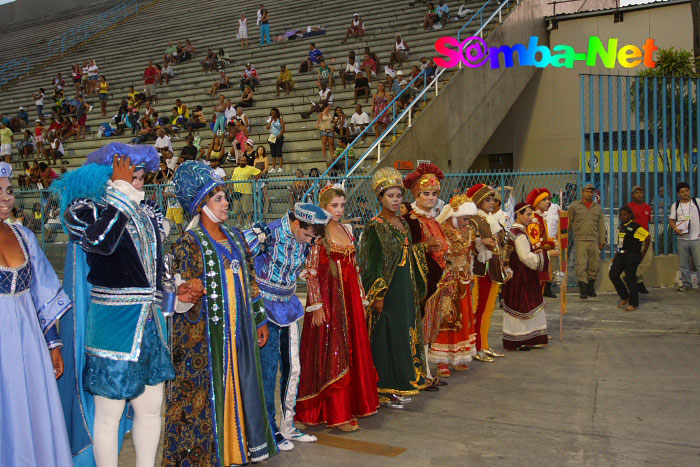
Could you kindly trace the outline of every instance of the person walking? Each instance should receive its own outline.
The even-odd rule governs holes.
[[[688,182],[680,182],[677,186],[678,201],[671,206],[669,221],[670,226],[676,234],[677,246],[680,262],[681,279],[682,283],[678,289],[680,291],[692,290],[692,281],[690,269],[690,260],[691,254],[697,271],[700,266],[700,198],[691,198],[690,193],[690,188]]]
[[[580,289],[580,298],[596,297],[595,284],[599,268],[600,258],[600,252],[606,244],[606,236],[604,219],[602,207],[593,200],[594,188],[593,184],[586,184],[582,191],[582,199],[574,201],[570,206],[569,211],[570,224],[575,244],[575,265],[574,270]]]
[[[617,306],[625,311],[635,311],[639,305],[639,294],[637,284],[636,272],[642,258],[649,249],[650,239],[649,232],[638,223],[634,221],[634,213],[629,206],[623,206],[619,211],[619,223],[616,253],[609,271],[609,277],[615,288],[621,300]],[[621,276],[624,271],[626,281],[622,281]]]
[[[626,205],[633,211],[634,217],[634,221],[649,232],[649,224],[651,217],[651,207],[645,201],[644,191],[641,186],[634,186],[632,189],[632,200]],[[639,293],[648,294],[648,291],[644,283],[644,274],[648,272],[652,265],[654,252],[652,248],[648,248],[642,258],[637,270],[637,286]]]

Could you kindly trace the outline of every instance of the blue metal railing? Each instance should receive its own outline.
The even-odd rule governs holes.
[[[29,72],[30,70],[30,62],[28,57],[24,57],[12,60],[0,66],[0,86],[4,85],[4,84]]]
[[[48,42],[48,58],[58,55],[63,55],[68,49],[77,44],[85,41],[102,30],[112,26],[130,15],[137,12],[139,8],[138,0],[132,0],[122,3],[91,19],[55,37]]]

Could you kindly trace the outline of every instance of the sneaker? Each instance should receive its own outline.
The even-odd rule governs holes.
[[[308,434],[302,432],[295,427],[288,433],[281,434],[288,440],[303,442],[314,442],[318,440],[315,436]]]
[[[277,173],[282,173],[283,171],[282,167],[280,167],[277,169]]]
[[[280,452],[281,451],[290,451],[294,449],[294,444],[290,441],[286,439],[276,445]]]
[[[680,285],[677,290],[680,291],[687,291],[692,289],[692,287],[684,286],[686,285]]]

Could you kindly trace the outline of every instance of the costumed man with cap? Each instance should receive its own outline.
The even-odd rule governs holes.
[[[166,315],[172,314],[176,299],[176,286],[169,273],[162,247],[168,232],[160,209],[152,202],[144,199],[142,172],[158,170],[159,156],[153,147],[112,143],[88,155],[86,165],[55,182],[53,187],[61,197],[61,210],[70,239],[65,278],[66,289],[73,296],[75,313],[69,315],[71,321],[61,322],[61,330],[74,355],[62,391],[63,403],[77,465],[117,466],[119,441],[128,427],[123,417],[127,400],[133,410],[133,437],[136,450],[136,466],[154,465],[161,431],[161,412],[164,382],[174,377],[165,320]],[[177,300],[189,303],[199,298],[187,283],[177,288]]]
[[[475,313],[476,341],[477,353],[473,359],[484,362],[492,362],[494,357],[504,357],[489,347],[488,338],[491,317],[495,308],[500,284],[504,283],[508,278],[506,270],[508,257],[504,257],[503,248],[505,233],[495,217],[490,215],[494,207],[494,190],[485,184],[481,183],[473,186],[467,191],[467,195],[477,207],[477,215],[473,217],[477,237],[475,241],[477,256],[474,262],[473,272],[476,277],[476,286],[473,291],[476,308]]]
[[[530,200],[528,203],[518,203],[515,207],[515,221],[507,235],[506,251],[509,255],[509,266],[512,271],[512,278],[503,285],[501,305],[503,312],[503,345],[505,350],[528,350],[534,347],[540,347],[548,344],[547,328],[543,297],[539,273],[548,270],[549,260],[547,252],[541,247],[536,247],[531,244],[527,228],[532,222],[533,211]]]
[[[532,245],[535,250],[541,249],[546,252],[556,249],[556,241],[550,238],[548,226],[545,216],[551,204],[551,194],[549,190],[545,188],[534,188],[527,196],[526,201],[533,211],[531,218],[531,222],[525,226]],[[551,283],[552,277],[549,270],[539,272],[540,281],[544,296],[553,298],[557,298],[551,289]]]
[[[439,333],[428,354],[431,362],[438,363],[438,376],[449,376],[449,364],[457,371],[468,370],[468,364],[476,353],[476,336],[471,289],[473,256],[475,229],[471,218],[477,214],[476,205],[463,193],[453,197],[436,219],[440,224],[446,237],[448,249],[445,254],[446,267],[437,286],[436,298],[438,302],[439,316]]]
[[[427,265],[427,291],[425,300],[420,304],[425,342],[425,351],[427,356],[428,347],[437,337],[439,331],[440,317],[440,312],[437,299],[434,295],[437,289],[437,285],[446,266],[445,255],[447,248],[447,241],[440,225],[435,218],[434,211],[440,192],[440,180],[444,179],[444,173],[435,164],[420,164],[416,170],[406,176],[403,182],[405,187],[413,193],[415,200],[411,205],[412,209],[403,216],[410,228],[413,244],[424,248]],[[429,386],[424,390],[438,390],[437,381]],[[428,379],[432,379],[428,365],[426,365]],[[446,373],[442,375],[437,376],[450,376]]]
[[[602,207],[594,199],[594,187],[591,183],[583,186],[582,199],[572,202],[569,208],[569,214],[570,230],[574,241],[575,261],[574,272],[580,288],[580,298],[596,297],[595,284],[598,274],[600,259],[600,251],[606,246],[606,232]]]
[[[163,464],[167,467],[179,465],[218,465],[225,466],[261,462],[277,452],[266,408],[262,380],[259,351],[266,343],[269,332],[251,255],[241,231],[223,225],[229,215],[229,206],[223,180],[208,166],[202,162],[187,161],[177,169],[174,176],[175,193],[179,202],[193,218],[184,234],[174,243],[172,271],[178,283],[189,283],[206,294],[195,304],[178,304],[173,318],[171,343],[176,374],[167,395]]]
[[[259,225],[243,233],[254,257],[255,268],[267,318],[270,335],[267,343],[260,351],[265,398],[271,427],[280,450],[291,450],[294,446],[291,441],[314,442],[316,437],[302,432],[294,426],[296,400],[300,374],[299,346],[300,342],[299,320],[304,316],[304,309],[296,294],[296,284],[311,249],[311,245],[318,237],[323,237],[330,215],[320,207],[309,203],[297,203],[291,211],[281,218],[267,225]],[[282,400],[282,419],[279,429],[275,419],[275,393],[277,377],[280,361],[281,363],[280,393]]]

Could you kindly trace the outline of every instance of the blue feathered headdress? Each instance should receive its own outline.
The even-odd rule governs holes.
[[[75,199],[82,198],[86,198],[98,201],[104,198],[108,180],[111,178],[113,169],[112,166],[89,163],[78,169],[65,173],[57,180],[51,184],[50,190],[60,198],[60,217],[63,221],[63,216],[65,211]]]

